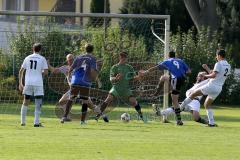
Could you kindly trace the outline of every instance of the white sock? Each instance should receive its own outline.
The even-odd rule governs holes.
[[[24,105],[22,105],[21,110],[21,124],[26,124],[26,119],[27,111],[28,107]]]
[[[183,110],[185,109],[186,105],[187,105],[193,100],[191,98],[187,97],[182,103],[180,106],[180,109]]]
[[[34,115],[35,113],[34,124],[39,124],[40,122],[41,107],[42,105],[42,99],[35,99],[35,111]]]
[[[174,112],[173,108],[169,107],[171,108],[167,108],[164,110],[162,110],[161,114],[164,116],[168,116],[172,114],[174,114]]]
[[[213,125],[214,124],[213,111],[212,109],[208,109],[206,110],[209,122],[209,124]]]

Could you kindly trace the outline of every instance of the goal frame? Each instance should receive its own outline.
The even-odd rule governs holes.
[[[170,36],[170,15],[161,15],[141,14],[126,14],[106,13],[85,13],[65,12],[46,12],[26,11],[14,11],[2,10],[4,11],[0,11],[0,15],[6,15],[25,16],[37,16],[35,17],[41,16],[45,16],[64,17],[90,17],[109,18],[140,18],[153,19],[151,20],[157,19],[161,19],[165,21],[165,28],[164,39],[162,39],[159,37],[153,32],[152,32],[155,37],[164,44],[164,59],[167,59],[168,57],[169,50]],[[170,82],[164,82],[164,89],[163,108],[167,108],[169,105],[169,87],[168,83]],[[168,75],[168,71],[164,71],[165,76],[167,73]]]

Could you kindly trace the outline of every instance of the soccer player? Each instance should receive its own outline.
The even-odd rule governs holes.
[[[100,111],[100,113],[96,115],[95,119],[97,120],[100,118],[104,111],[107,107],[114,99],[115,98],[123,99],[127,98],[132,106],[134,107],[138,114],[140,119],[146,122],[146,118],[145,120],[141,111],[141,108],[135,97],[134,97],[129,85],[130,80],[139,80],[142,78],[138,75],[135,75],[135,72],[132,66],[127,63],[128,54],[125,52],[121,52],[119,55],[119,62],[111,67],[110,74],[110,80],[113,86],[112,87],[107,97],[103,103],[99,105]]]
[[[213,71],[209,74],[204,76],[207,78],[210,78],[209,82],[205,85],[196,90],[188,97],[184,100],[180,107],[183,109],[187,106],[186,105],[190,103],[194,98],[198,96],[207,95],[207,97],[204,104],[207,114],[209,123],[208,126],[211,127],[217,127],[217,126],[214,121],[214,117],[213,113],[212,106],[211,106],[214,101],[221,92],[222,88],[227,77],[230,74],[231,68],[230,64],[226,61],[225,56],[225,50],[222,49],[218,50],[217,50],[216,54],[217,64],[216,62]]]
[[[64,74],[66,76],[69,86],[71,85],[71,81],[71,77],[72,76],[68,77],[68,73],[72,64],[73,64],[74,59],[74,55],[72,54],[68,54],[66,57],[67,65],[65,65],[58,67],[55,68],[48,63],[49,70],[54,74]],[[65,110],[66,108],[66,101],[68,101],[70,97],[70,90],[68,90],[60,99],[58,104]],[[95,107],[92,101],[89,96],[88,103],[88,107],[93,110],[95,109]],[[99,85],[97,86],[101,85],[101,83],[99,79],[98,78],[96,79]],[[107,121],[107,115],[104,115],[104,120]],[[71,119],[67,117],[65,120],[66,121],[71,121]],[[70,78],[69,80],[68,78],[69,78]]]
[[[40,116],[42,104],[42,99],[44,95],[43,82],[43,78],[42,74],[47,75],[48,73],[48,67],[46,59],[42,56],[40,55],[41,47],[42,47],[40,43],[35,43],[33,46],[33,54],[30,55],[25,58],[19,72],[19,90],[23,93],[24,97],[23,103],[21,109],[21,126],[25,126],[26,124],[26,118],[28,106],[30,101],[30,97],[33,95],[35,99],[35,112],[34,127],[40,127],[42,126],[40,122]],[[23,82],[23,77],[25,71],[25,82]]]
[[[176,116],[177,121],[177,125],[183,125],[183,121],[182,123],[180,112],[182,111],[180,109],[178,100],[181,88],[184,85],[186,74],[192,73],[190,69],[183,60],[176,58],[175,54],[177,54],[173,51],[170,52],[169,53],[169,59],[165,60],[157,65],[143,72],[143,76],[144,75],[158,68],[159,69],[164,69],[169,71],[171,75],[171,79],[170,77],[172,90],[171,94],[172,100],[172,101],[174,108],[174,109]],[[164,76],[160,78],[160,81],[167,79],[170,79],[166,76]],[[160,88],[160,87],[161,86],[157,87]]]
[[[200,109],[200,101],[202,98],[202,96],[199,96],[194,99],[185,107],[183,111],[191,113],[193,117],[196,122],[204,124],[209,124],[207,123],[209,122],[202,118],[201,117],[199,113]],[[189,97],[192,92],[202,86],[208,83],[209,79],[206,80],[206,78],[204,76],[208,73],[204,72],[199,72],[196,79],[196,82],[193,87],[186,91],[186,97]],[[172,107],[170,107],[161,111],[161,115],[166,116],[170,115],[174,113],[174,108]]]
[[[96,59],[92,54],[94,48],[92,44],[86,44],[85,47],[86,54],[76,57],[68,72],[68,79],[72,78],[71,79],[70,86],[70,98],[67,102],[65,111],[63,116],[61,120],[61,124],[68,120],[67,119],[69,113],[73,102],[75,98],[77,98],[78,94],[80,94],[80,98],[83,100],[82,105],[82,109],[81,124],[86,124],[85,120],[87,112],[89,101],[89,94],[90,88],[92,81],[93,78],[94,80],[97,76],[97,68]]]

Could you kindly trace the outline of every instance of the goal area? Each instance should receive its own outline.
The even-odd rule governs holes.
[[[0,107],[0,114],[16,114],[20,113],[23,96],[18,90],[18,72],[25,57],[32,53],[32,45],[36,42],[40,42],[43,46],[41,54],[49,61],[50,65],[57,68],[66,64],[66,55],[71,53],[75,56],[83,54],[85,43],[91,43],[94,47],[94,55],[97,59],[99,67],[99,78],[102,85],[94,82],[90,92],[90,96],[96,106],[105,99],[112,85],[109,79],[109,74],[111,66],[118,63],[118,54],[122,51],[128,52],[128,63],[133,66],[136,73],[140,70],[144,70],[157,64],[157,62],[162,61],[167,58],[169,50],[170,19],[169,15],[122,14],[110,14],[92,13],[86,14],[80,13],[58,12],[31,12],[0,11]],[[131,81],[131,88],[138,101],[149,106],[152,104],[160,104],[164,108],[168,107],[168,83],[164,84],[163,94],[156,98],[151,96],[154,92],[157,86],[160,76],[168,73],[164,71],[155,70],[140,81]],[[45,93],[43,103],[55,106],[64,93],[68,91],[69,87],[64,74],[49,73],[44,79],[44,87]],[[117,106],[124,104],[128,105],[127,100],[119,100],[108,109],[110,110]],[[61,116],[56,106],[55,110],[50,110],[48,115]],[[77,109],[72,115],[77,117],[81,109]]]

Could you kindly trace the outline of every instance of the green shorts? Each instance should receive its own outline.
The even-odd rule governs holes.
[[[111,94],[115,97],[129,97],[133,96],[133,94],[131,90],[127,89],[121,90],[123,89],[119,90],[114,87],[113,86],[109,92]]]

